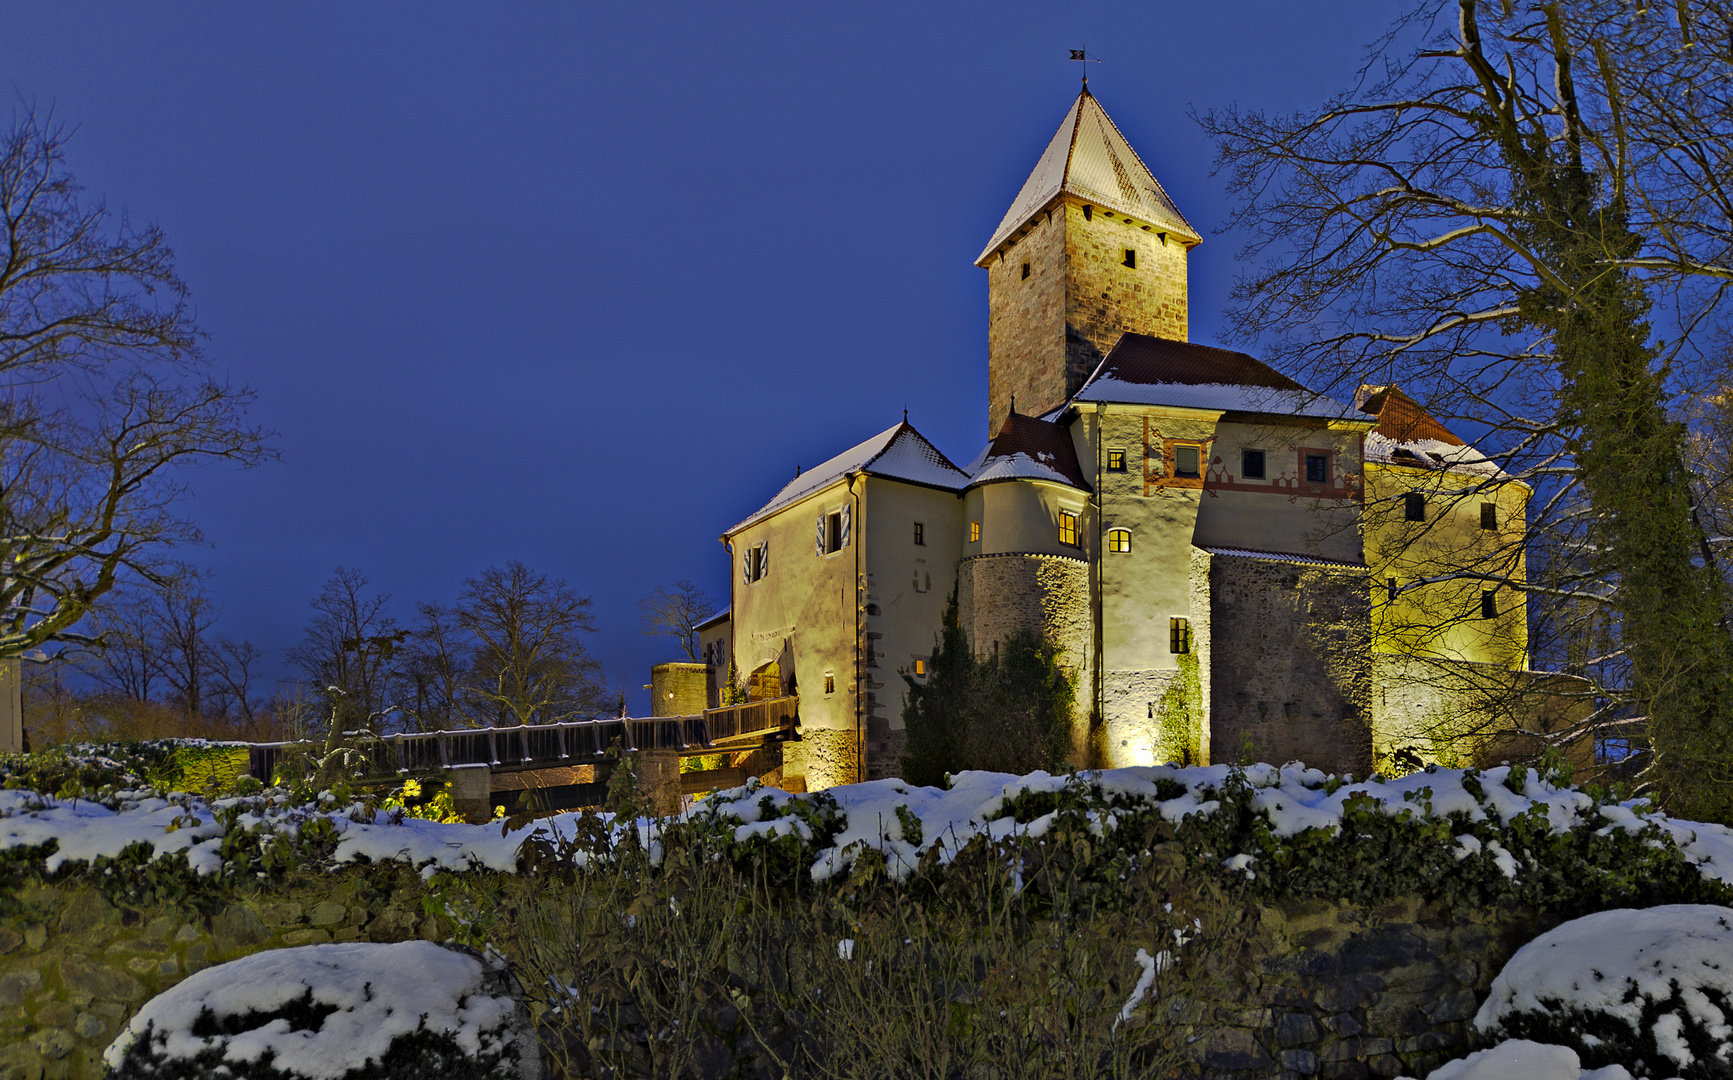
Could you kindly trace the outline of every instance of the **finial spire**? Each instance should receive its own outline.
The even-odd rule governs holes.
[[[908,419],[908,409],[904,406],[903,413],[903,423],[907,425]]]

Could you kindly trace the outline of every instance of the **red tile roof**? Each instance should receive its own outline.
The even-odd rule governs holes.
[[[1265,387],[1303,392],[1303,386],[1248,354],[1192,343],[1134,333],[1125,333],[1103,360],[1094,377],[1111,378],[1127,383],[1198,385],[1220,384]]]
[[[1379,417],[1376,433],[1399,443],[1432,440],[1456,446],[1467,445],[1463,441],[1397,387],[1392,385],[1375,389],[1359,406],[1361,411]]]
[[[1039,479],[1060,480],[1085,491],[1093,490],[1079,463],[1069,431],[1059,424],[1013,412],[1012,411],[972,472],[978,482],[1000,479]]]

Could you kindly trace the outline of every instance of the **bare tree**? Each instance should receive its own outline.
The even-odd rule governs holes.
[[[136,702],[152,701],[163,672],[163,660],[158,649],[155,595],[150,590],[136,588],[109,593],[90,615],[88,629],[100,647],[80,652],[77,657],[78,670],[92,679],[102,691]],[[59,686],[57,668],[54,686]]]
[[[157,592],[155,628],[165,681],[170,689],[170,700],[179,705],[190,722],[202,716],[214,658],[207,634],[217,616],[217,610],[199,582],[197,573],[188,568],[179,573]]]
[[[1461,487],[1456,498],[1479,498],[1494,485],[1521,479],[1534,488],[1531,548],[1446,572],[1490,590],[1523,590],[1535,602],[1536,642],[1573,657],[1603,703],[1588,727],[1645,732],[1655,752],[1647,778],[1675,808],[1717,819],[1733,812],[1733,645],[1727,636],[1725,595],[1695,510],[1681,424],[1668,411],[1675,397],[1703,390],[1702,339],[1732,278],[1733,206],[1721,182],[1733,160],[1733,122],[1723,69],[1733,23],[1719,2],[1634,5],[1615,0],[1426,0],[1378,41],[1360,83],[1314,111],[1277,116],[1227,109],[1203,117],[1241,206],[1232,223],[1252,237],[1247,253],[1256,268],[1236,286],[1232,328],[1241,340],[1266,340],[1283,366],[1349,394],[1358,382],[1400,383],[1446,422],[1461,422],[1490,457],[1486,483]],[[1579,731],[1535,733],[1558,744]]]
[[[17,656],[57,643],[90,644],[95,635],[79,627],[94,602],[131,575],[151,581],[163,579],[162,561],[174,545],[198,538],[196,528],[175,512],[185,467],[209,459],[254,465],[267,456],[263,433],[243,419],[253,394],[209,376],[198,346],[199,332],[163,231],[111,213],[101,201],[87,201],[63,162],[68,132],[51,118],[27,109],[0,138],[0,557],[8,571],[0,580],[0,656]]]
[[[410,632],[400,627],[388,611],[389,595],[370,590],[371,581],[358,570],[339,566],[310,604],[315,609],[299,644],[286,650],[286,657],[301,670],[316,695],[323,695],[326,717],[335,718],[345,731],[381,722],[397,703],[393,699],[399,652]]]
[[[266,704],[260,700],[254,687],[259,678],[259,666],[264,657],[264,652],[248,640],[236,641],[224,635],[217,635],[208,653],[210,689],[206,700],[211,703],[212,712],[227,719],[232,724],[251,730],[258,725],[267,709]]]
[[[699,657],[698,624],[717,610],[718,604],[707,592],[689,580],[681,579],[673,587],[659,586],[639,601],[641,632],[649,636],[669,636],[679,642],[689,660],[697,661]]]
[[[586,652],[579,635],[594,632],[590,598],[576,595],[563,580],[549,578],[514,560],[465,581],[456,606],[456,623],[475,643],[466,690],[494,724],[547,723],[594,713],[603,706],[604,694],[599,682],[600,664]]]
[[[430,603],[418,604],[419,619],[412,633],[402,669],[406,690],[404,706],[419,731],[440,730],[477,726],[485,718],[476,714],[472,697],[464,691],[475,646],[473,640],[459,625],[457,614],[453,609]]]

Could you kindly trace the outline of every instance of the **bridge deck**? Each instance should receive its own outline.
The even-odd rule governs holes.
[[[696,716],[603,718],[562,723],[384,735],[365,744],[376,772],[427,771],[463,765],[485,765],[498,772],[605,762],[616,740],[623,751],[675,750],[686,756],[736,751],[797,737],[798,701],[797,695],[708,710]],[[267,784],[285,750],[313,744],[285,742],[252,745],[249,773]]]

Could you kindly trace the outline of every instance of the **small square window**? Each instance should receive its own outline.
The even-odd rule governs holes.
[[[1424,522],[1426,518],[1426,500],[1424,494],[1416,492],[1409,492],[1404,495],[1404,520],[1411,522]]]
[[[974,543],[979,542],[981,537],[981,522],[978,520],[974,520],[969,523],[969,542]]]
[[[1131,534],[1129,530],[1123,529],[1113,529],[1108,531],[1108,548],[1111,553],[1128,553],[1131,549]]]
[[[1086,221],[1092,220],[1092,205],[1084,205],[1082,209],[1083,211],[1083,215]]]
[[[834,693],[835,689],[835,678],[834,674],[830,672],[826,672],[824,676],[824,693],[829,694]]]
[[[1079,547],[1078,519],[1076,514],[1061,511],[1059,515],[1058,532],[1059,543],[1066,546]]]
[[[1498,615],[1495,590],[1483,590],[1481,594],[1481,619],[1496,619]]]
[[[914,662],[914,674],[918,677],[923,677],[927,675],[926,661],[923,659],[916,659]]]
[[[1398,582],[1396,578],[1388,578],[1386,581],[1386,602],[1392,603],[1396,601],[1399,591]]]
[[[1027,280],[1031,275],[1030,264],[1026,262],[1021,264],[1021,280]]]
[[[1492,503],[1481,503],[1480,508],[1480,527],[1484,530],[1498,530],[1496,505]]]
[[[1200,449],[1195,446],[1176,446],[1174,450],[1175,472],[1176,477],[1197,478],[1200,474]]]
[[[1126,472],[1126,453],[1123,449],[1108,450],[1107,461],[1107,469],[1111,472]]]
[[[1176,654],[1185,654],[1191,651],[1192,637],[1188,619],[1175,617],[1170,619],[1170,652]]]
[[[1242,479],[1266,479],[1265,451],[1261,450],[1243,450],[1242,455],[1242,464],[1241,473]]]
[[[1125,267],[1135,269],[1137,264],[1136,259],[1136,253],[1135,249],[1125,249],[1123,263]]]
[[[914,544],[924,546],[924,523],[918,522],[914,522]]]
[[[1308,483],[1324,484],[1329,482],[1329,458],[1327,454],[1320,454],[1306,453],[1305,458],[1305,478]]]

